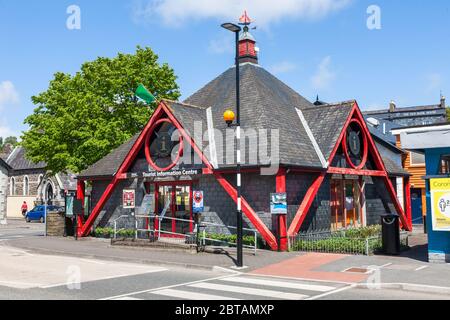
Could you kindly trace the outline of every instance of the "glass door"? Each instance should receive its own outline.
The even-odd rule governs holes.
[[[159,229],[162,231],[173,232],[173,225],[174,221],[169,218],[173,218],[172,197],[173,199],[172,190],[173,186],[158,186],[158,209],[157,211],[160,218],[160,222]],[[167,236],[167,233],[162,233],[161,236]]]
[[[190,191],[190,186],[176,186],[175,195],[175,218],[185,220],[191,220]],[[176,233],[186,234],[191,231],[191,225],[189,221],[176,221]]]
[[[170,236],[174,237],[192,232],[193,228],[193,224],[189,221],[192,220],[191,200],[192,198],[192,189],[190,185],[158,185],[157,189],[158,191],[158,207],[157,212],[161,219],[160,226],[161,231],[171,232],[169,233],[161,233],[162,236]]]
[[[359,182],[356,180],[332,180],[331,185],[331,204],[332,224],[331,226],[332,230],[339,230],[354,227],[361,227],[363,223],[361,215],[361,194]]]

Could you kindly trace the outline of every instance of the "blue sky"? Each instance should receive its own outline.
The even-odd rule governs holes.
[[[29,98],[46,89],[55,71],[75,73],[83,62],[102,56],[113,56],[120,52],[133,52],[137,45],[150,46],[159,56],[161,62],[167,62],[175,69],[184,99],[233,64],[232,35],[219,27],[222,22],[236,20],[246,8],[258,28],[253,33],[260,49],[260,64],[308,99],[313,100],[317,94],[326,102],[356,99],[364,110],[387,106],[392,99],[400,106],[438,104],[440,91],[450,97],[450,2],[446,0],[371,0],[150,0],[116,0],[26,1],[0,0],[0,136],[19,134],[27,128],[22,121],[35,109]],[[71,5],[77,5],[81,11],[81,30],[70,30],[66,27],[67,9]],[[381,29],[371,31],[367,27],[369,5],[377,5],[381,10]]]

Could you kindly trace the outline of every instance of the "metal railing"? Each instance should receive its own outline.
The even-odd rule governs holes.
[[[133,216],[123,215],[113,221],[114,227],[113,239],[117,240],[119,232],[128,230],[126,227],[120,227],[120,222],[127,218],[128,219],[134,219],[134,238],[139,239],[139,233],[147,234],[147,239],[151,239],[155,241],[161,241],[162,235],[171,236],[170,241],[175,242],[183,242],[187,244],[193,244],[197,245],[197,250],[203,250],[211,243],[217,243],[221,245],[226,245],[230,247],[237,246],[237,243],[225,240],[211,238],[207,232],[207,228],[212,228],[216,227],[237,230],[237,227],[205,222],[197,223],[193,220],[169,217],[154,215],[137,215]],[[176,232],[165,230],[161,227],[163,221],[169,221],[193,225],[193,232],[185,233]],[[256,255],[258,246],[258,234],[257,230],[247,228],[243,228],[244,232],[252,233],[252,244],[244,244],[243,247],[252,250],[254,255]],[[140,219],[144,221],[144,223],[139,223]],[[145,226],[139,229],[139,225]],[[224,239],[229,236],[224,235]]]
[[[335,231],[312,232],[302,233],[289,238],[289,242],[290,250],[295,251],[308,252],[331,253],[358,255],[372,255],[378,252],[382,249],[382,239],[381,234],[365,237],[357,237],[347,234],[345,230],[341,231]],[[401,232],[400,236],[401,246],[408,246],[408,232]]]
[[[198,231],[201,235],[200,240],[200,244],[202,247],[206,247],[206,241],[214,242],[222,244],[226,244],[229,246],[237,246],[237,243],[224,240],[209,238],[206,229],[209,227],[215,227],[231,229],[237,230],[237,227],[231,226],[227,226],[219,224],[203,222],[199,225],[199,229],[204,229]],[[256,256],[257,252],[258,236],[258,231],[253,229],[243,228],[243,231],[246,232],[252,233],[253,237],[253,245],[243,244],[243,248],[247,248],[252,250],[254,255]]]

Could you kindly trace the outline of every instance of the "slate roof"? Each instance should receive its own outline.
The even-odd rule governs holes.
[[[392,113],[396,113],[415,112],[428,111],[432,111],[436,110],[445,112],[445,108],[441,108],[443,107],[439,104],[437,104],[435,105],[414,106],[410,107],[396,107],[394,111],[392,112],[389,111],[389,108],[377,110],[366,111],[365,110],[364,115],[376,115]]]
[[[260,66],[251,63],[241,64],[240,70],[241,74],[241,125],[244,132],[248,129],[266,129],[271,130],[276,129],[280,130],[280,163],[309,167],[321,167],[320,160],[294,108],[304,109],[313,106],[310,102],[296,92]],[[184,103],[205,107],[211,107],[214,127],[223,132],[228,128],[222,117],[225,110],[230,109],[235,110],[236,104],[235,93],[236,89],[235,76],[235,68],[232,67],[187,99]]]
[[[347,120],[356,101],[354,100],[334,104],[329,104],[308,108],[303,110],[304,115],[311,128],[317,142],[325,158],[328,161],[336,144],[343,127]]]
[[[115,175],[115,174],[138,138],[140,134],[139,132],[129,140],[111,152],[106,156],[93,165],[81,172],[78,176],[78,178],[95,177],[109,177]]]
[[[45,169],[46,167],[46,163],[42,162],[36,163],[34,163],[26,158],[26,152],[24,148],[22,147],[16,147],[13,151],[9,156],[6,161],[10,167],[14,170],[18,171],[21,170],[30,170]]]
[[[241,124],[244,133],[247,129],[278,129],[280,136],[280,165],[286,165],[309,168],[323,169],[318,152],[323,154],[326,160],[328,160],[355,103],[354,100],[318,106],[314,105],[260,66],[250,63],[243,63],[241,67]],[[173,114],[188,133],[203,150],[209,145],[208,139],[197,139],[193,136],[195,120],[202,125],[203,134],[208,128],[208,122],[207,111],[211,111],[213,127],[226,136],[225,131],[229,129],[223,119],[223,112],[228,109],[234,110],[236,105],[235,94],[235,68],[232,67],[206,85],[183,102],[169,101],[164,101]],[[79,175],[80,178],[113,176],[123,162],[139,135],[138,134]],[[320,150],[316,150],[308,133],[298,114],[297,109],[301,111],[318,145]],[[218,168],[234,167],[236,165],[219,163]],[[204,154],[211,162],[211,157],[209,153]],[[216,136],[216,146],[221,144]]]
[[[382,159],[386,168],[386,172],[387,171],[389,175],[396,176],[409,176],[412,175],[403,169],[403,168],[399,166],[392,160],[387,157],[382,156]]]

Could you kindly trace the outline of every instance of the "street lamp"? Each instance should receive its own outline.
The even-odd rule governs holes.
[[[240,131],[240,81],[239,58],[239,35],[242,27],[232,23],[223,23],[222,27],[236,34],[235,35],[236,56],[235,58],[236,70],[236,124],[233,124],[234,120],[234,114],[231,110],[227,110],[224,114],[224,119],[229,127],[234,126],[236,127],[237,159],[237,229],[237,268],[243,268],[243,225],[242,212],[241,189],[241,168]]]

